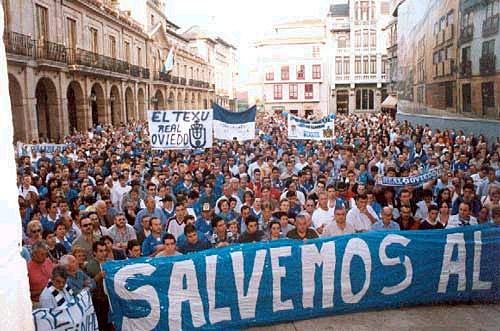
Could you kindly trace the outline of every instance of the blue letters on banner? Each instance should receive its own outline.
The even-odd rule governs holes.
[[[396,232],[372,232],[303,242],[286,240],[233,246],[182,256],[109,262],[104,265],[106,286],[112,306],[112,317],[117,329],[166,330],[193,329],[230,329],[360,311],[439,302],[489,301],[500,299],[500,226],[472,226],[458,229]]]
[[[440,177],[442,172],[442,168],[438,167],[430,170],[428,172],[421,174],[417,176],[405,177],[391,177],[385,176],[380,179],[378,183],[384,186],[400,187],[409,186],[420,186],[427,182]]]

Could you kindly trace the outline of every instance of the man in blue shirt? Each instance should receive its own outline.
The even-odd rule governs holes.
[[[167,222],[163,218],[163,213],[160,208],[156,208],[156,201],[154,197],[150,196],[148,196],[145,201],[146,208],[143,209],[137,213],[135,221],[134,227],[136,231],[140,231],[142,228],[141,219],[145,216],[157,217],[161,220],[163,224]]]
[[[379,231],[400,230],[399,224],[395,222],[392,218],[393,218],[392,209],[391,207],[384,207],[382,210],[381,216],[382,220],[377,222],[372,225],[372,230],[377,231]]]
[[[208,202],[203,204],[202,209],[201,215],[196,221],[195,226],[197,230],[197,231],[201,232],[205,235],[211,235],[212,233],[212,227],[211,223],[212,221],[210,204]]]
[[[150,219],[151,225],[151,233],[144,241],[142,245],[142,252],[143,256],[154,256],[158,253],[164,248],[162,242],[161,234],[162,228],[161,221],[158,217],[154,217]]]
[[[184,234],[186,239],[183,243],[178,245],[178,251],[183,254],[185,254],[193,252],[197,252],[211,248],[210,244],[206,238],[200,238],[196,229],[193,224],[187,224],[184,229]]]

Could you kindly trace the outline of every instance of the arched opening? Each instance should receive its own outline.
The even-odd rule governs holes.
[[[170,92],[168,99],[168,109],[171,110],[175,110],[175,97],[173,92]]]
[[[338,89],[336,98],[337,106],[337,113],[342,114],[348,114],[349,112],[349,91],[345,90],[339,90]]]
[[[58,99],[55,84],[48,78],[41,78],[37,84],[35,90],[36,106],[37,122],[39,138],[44,141],[55,141],[58,137]]]
[[[113,126],[117,126],[120,124],[121,120],[121,100],[119,91],[118,86],[114,85],[111,87],[110,94],[110,99],[111,118]]]
[[[182,107],[186,110],[189,110],[191,108],[190,105],[189,98],[189,94],[187,91],[185,94],[184,103],[184,107]]]
[[[125,99],[126,117],[126,121],[129,122],[134,121],[136,118],[134,103],[133,93],[131,88],[129,87],[128,86],[125,92]]]
[[[193,92],[191,96],[191,109],[198,109],[197,104],[197,99],[195,93]]]
[[[178,110],[182,110],[184,107],[183,108],[184,102],[184,100],[181,92],[179,92],[177,96],[177,108]]]
[[[104,124],[106,121],[105,104],[104,91],[102,87],[99,83],[95,83],[91,88],[90,99],[91,114],[92,126],[96,126],[98,124]]]
[[[156,110],[163,110],[165,106],[165,104],[163,94],[161,91],[162,90],[157,90],[153,99],[153,108]]]
[[[146,119],[145,108],[145,99],[144,92],[142,88],[139,88],[138,93],[138,97],[137,95],[138,101],[138,106],[139,118],[142,122],[143,121]]]
[[[69,133],[72,134],[76,130],[83,132],[86,128],[85,112],[84,103],[83,91],[80,84],[76,81],[72,81],[68,86],[66,95],[67,101],[67,109],[69,128]]]
[[[197,106],[198,104],[198,109],[202,109],[202,105],[203,107],[202,102],[202,98],[201,93],[198,93],[198,99]],[[207,109],[205,108],[203,108],[203,109]]]
[[[11,106],[12,117],[14,130],[14,142],[19,141],[24,141],[28,138],[26,134],[27,129],[26,126],[25,113],[23,103],[23,98],[21,86],[15,77],[9,74],[9,90]]]

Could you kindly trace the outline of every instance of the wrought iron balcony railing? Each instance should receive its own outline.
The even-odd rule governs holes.
[[[460,74],[461,78],[470,78],[472,75],[472,61],[470,60],[466,60],[468,61],[462,61],[460,65]]]
[[[494,75],[496,72],[496,55],[494,54],[484,54],[480,59],[480,74],[483,75]]]
[[[145,67],[141,68],[141,72],[142,78],[147,79],[151,78],[150,77],[150,72],[149,68],[143,68]]]
[[[9,31],[5,31],[4,36],[3,36],[6,52],[8,53],[30,57],[33,57],[34,41],[30,36],[14,32]]]
[[[40,41],[35,42],[36,46],[36,58],[39,59],[54,61],[59,62],[67,62],[67,57],[66,46],[64,45],[48,41],[42,41],[38,40]]]
[[[130,68],[130,75],[134,77],[140,77],[141,69],[139,66],[135,65],[131,65]]]
[[[499,14],[496,14],[496,15],[488,17],[483,21],[482,32],[482,36],[485,37],[489,37],[494,35],[498,33],[499,27]]]

